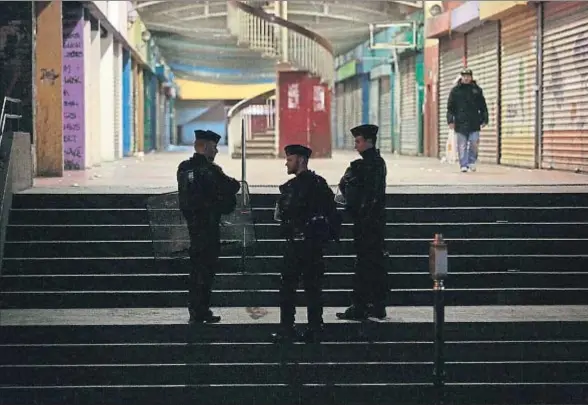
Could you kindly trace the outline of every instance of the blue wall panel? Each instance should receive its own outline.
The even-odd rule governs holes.
[[[123,156],[131,156],[132,154],[133,122],[133,110],[132,105],[133,101],[132,80],[131,59],[129,51],[123,49],[123,63],[122,86],[122,111],[123,149]]]

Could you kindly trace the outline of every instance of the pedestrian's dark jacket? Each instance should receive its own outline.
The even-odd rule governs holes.
[[[280,193],[278,200],[277,207],[284,237],[291,238],[303,235],[307,239],[313,239],[319,242],[325,242],[329,240],[338,240],[341,223],[341,219],[338,213],[333,192],[323,177],[318,175],[312,171],[306,170],[279,187]]]
[[[192,218],[218,225],[221,215],[230,213],[236,208],[236,195],[240,188],[240,182],[226,175],[219,166],[208,160],[204,155],[195,153],[191,158],[180,163],[177,173],[180,209],[187,218]]]
[[[474,80],[469,84],[465,84],[460,80],[456,86],[451,91],[447,103],[447,123],[455,125],[455,132],[466,135],[470,133],[479,131],[482,125],[488,125],[488,111],[486,101],[482,90]]]

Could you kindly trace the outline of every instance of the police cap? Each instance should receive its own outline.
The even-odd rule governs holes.
[[[305,146],[296,144],[292,144],[294,145],[287,145],[284,149],[286,156],[295,155],[301,156],[306,158],[310,158],[312,151],[311,149]]]
[[[471,69],[467,68],[463,68],[460,73],[462,76],[466,75],[473,76],[473,73]]]
[[[221,138],[222,137],[218,134],[212,131],[206,130],[195,130],[195,139],[197,140],[212,141],[217,144]]]
[[[376,140],[379,128],[377,125],[369,124],[365,124],[354,127],[350,130],[353,136],[354,137],[361,136],[367,140],[371,140],[375,141]]]

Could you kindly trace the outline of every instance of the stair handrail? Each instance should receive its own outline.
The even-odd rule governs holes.
[[[276,95],[276,89],[274,88],[257,95],[241,100],[229,109],[227,113],[227,128],[229,136],[228,144],[229,146],[229,155],[232,156],[235,150],[235,141],[234,136],[237,132],[240,136],[241,146],[241,167],[242,171],[241,176],[241,181],[246,182],[246,145],[245,132],[243,129],[242,124],[243,118],[240,113],[250,106],[262,102],[264,102]]]
[[[251,97],[242,100],[237,103],[229,109],[227,113],[227,117],[229,121],[240,112],[250,106],[263,101],[263,102],[276,95],[276,89],[274,88],[267,91]]]
[[[302,37],[302,42],[298,42],[297,38],[294,34],[292,41],[299,46],[306,46],[305,41],[315,44],[315,50],[308,54],[290,60],[298,64],[298,69],[307,70],[318,76],[331,87],[334,83],[334,48],[330,41],[319,34],[293,22],[272,14],[265,12],[262,8],[249,5],[240,0],[228,0],[228,5],[235,9],[260,20],[264,23],[274,26],[285,28],[286,32],[290,31]],[[267,55],[268,51],[263,41],[262,44],[252,45],[259,50],[263,50]],[[254,24],[252,29],[250,26],[247,30],[252,30],[263,29],[263,24]],[[286,36],[286,48],[289,49],[291,42]],[[270,47],[274,50],[276,45],[274,42]],[[229,21],[232,19],[230,11],[229,12]],[[321,56],[321,47],[325,56]],[[281,50],[276,49],[278,56]],[[280,41],[284,41],[284,37],[280,37]],[[270,34],[264,32],[263,35]],[[269,51],[272,55],[274,51]],[[287,60],[284,62],[291,62]]]
[[[292,30],[308,38],[317,43],[327,50],[332,55],[334,54],[334,50],[330,41],[323,37],[321,35],[291,21],[283,19],[280,17],[267,13],[262,9],[251,6],[238,0],[229,0],[230,4],[235,6],[245,12],[256,16],[266,21]]]

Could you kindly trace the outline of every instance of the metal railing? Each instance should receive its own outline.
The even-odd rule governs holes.
[[[251,140],[256,132],[259,132],[264,127],[258,128],[258,123],[265,123],[265,131],[276,130],[276,117],[277,111],[275,95],[277,90],[273,89],[250,98],[242,100],[231,108],[227,113],[228,125],[228,139],[229,153],[232,157],[240,148],[242,164],[242,181],[246,181],[246,154],[247,140]]]
[[[2,104],[2,108],[0,112],[0,136],[5,132],[6,126],[6,121],[9,119],[15,120],[18,122],[22,117],[22,112],[15,110],[20,110],[20,108],[16,108],[21,106],[22,102],[20,99],[13,98],[5,96]],[[18,131],[19,128],[10,128],[14,131]]]
[[[290,64],[301,70],[305,70],[318,77],[330,86],[334,83],[335,76],[333,48],[329,41],[317,34],[297,24],[266,12],[262,9],[253,7],[237,0],[228,0],[227,23],[229,32],[237,38],[239,44],[243,44],[253,50],[261,52],[262,56],[276,58],[281,62]]]

